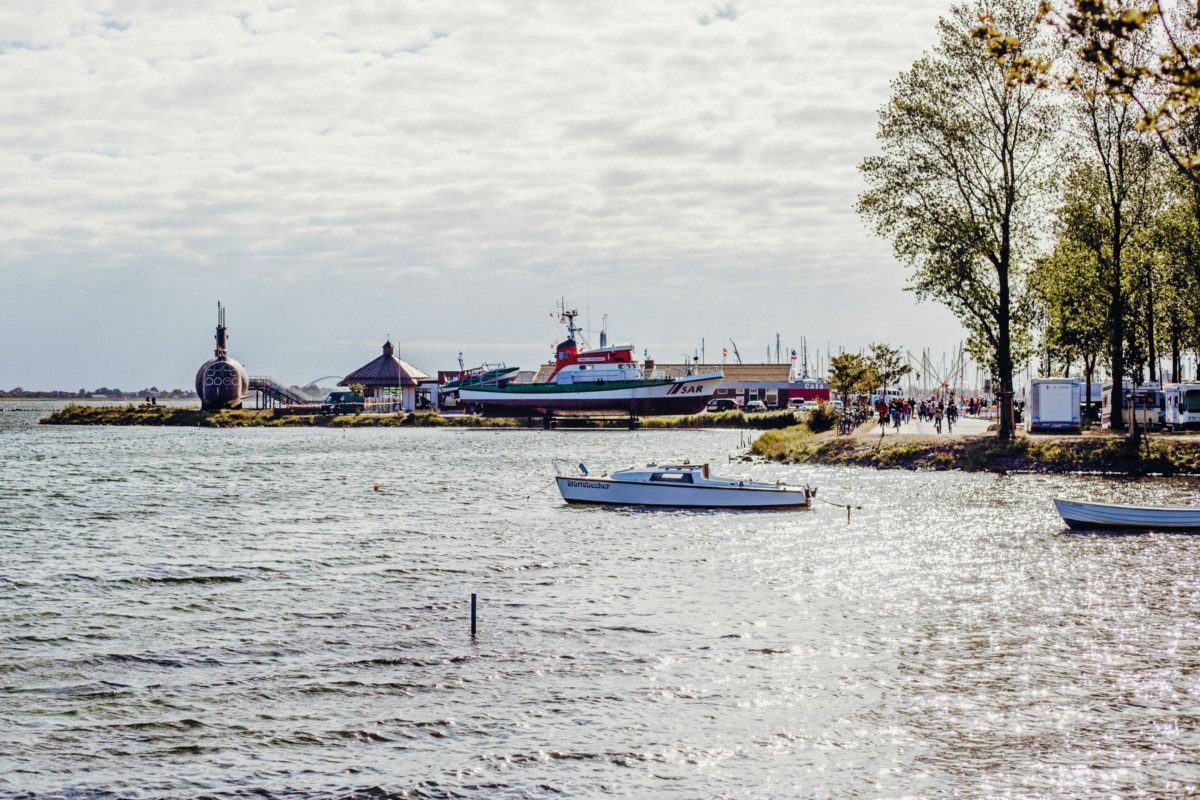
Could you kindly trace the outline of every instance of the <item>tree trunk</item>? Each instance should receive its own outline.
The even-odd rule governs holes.
[[[1171,332],[1171,373],[1173,382],[1181,382],[1181,375],[1179,331],[1178,318],[1172,319]]]
[[[999,418],[997,438],[1001,440],[1012,440],[1015,429],[1013,402],[1014,393],[1012,376],[1013,368],[1011,351],[1009,278],[1008,272],[1010,247],[1007,221],[1002,227],[1001,255],[998,270],[999,333],[997,352],[997,366],[1001,387],[998,397],[999,401]]]
[[[1158,368],[1158,354],[1156,349],[1153,280],[1152,274],[1147,271],[1147,339],[1148,345],[1149,379],[1151,383],[1157,382]]]
[[[1125,373],[1124,352],[1124,297],[1121,276],[1121,214],[1119,205],[1114,208],[1114,230],[1112,238],[1112,282],[1109,289],[1112,299],[1111,312],[1112,312],[1110,345],[1112,378],[1110,430],[1125,430],[1125,423],[1123,409],[1123,386]]]
[[[1092,384],[1092,380],[1095,369],[1096,356],[1093,355],[1089,360],[1086,356],[1084,360],[1085,382],[1085,409],[1090,408],[1092,401],[1092,396],[1091,392]],[[1082,426],[1087,428],[1087,423],[1086,414],[1082,414]]]

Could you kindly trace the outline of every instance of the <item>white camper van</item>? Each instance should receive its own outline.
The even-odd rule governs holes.
[[[1171,429],[1200,427],[1200,383],[1166,383],[1163,385],[1164,403],[1163,425]]]
[[[1030,432],[1054,431],[1059,432],[1078,432],[1082,431],[1081,414],[1081,381],[1076,378],[1034,378],[1031,382],[1025,419],[1025,429]]]

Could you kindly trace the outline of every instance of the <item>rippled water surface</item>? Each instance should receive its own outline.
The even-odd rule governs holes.
[[[1049,502],[1054,495],[1188,504],[1196,497],[1196,481],[885,472],[733,462],[745,435],[736,431],[574,432],[433,430],[49,428],[31,424],[51,406],[3,404],[0,412],[0,796],[141,797],[925,797],[1178,796],[1200,785],[1200,536],[1067,534]],[[569,457],[602,471],[660,459],[709,460],[717,473],[814,483],[823,499],[862,506],[852,514],[821,503],[812,512],[704,513],[567,508],[550,484],[552,457]],[[479,636],[469,634],[470,593],[479,596]]]

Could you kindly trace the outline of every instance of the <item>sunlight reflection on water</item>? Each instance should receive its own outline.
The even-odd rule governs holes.
[[[0,548],[0,793],[242,796],[251,791],[330,798],[377,787],[379,796],[648,795],[690,797],[1179,794],[1196,781],[1200,754],[1197,536],[1114,536],[1067,533],[1049,501],[1055,496],[1182,504],[1195,496],[1196,480],[889,472],[728,462],[740,443],[738,431],[543,432],[539,431],[60,429],[26,425],[39,411],[6,409],[0,423]],[[721,513],[566,507],[549,486],[552,457],[568,457],[600,472],[653,460],[709,460],[717,473],[818,485],[822,499],[861,506],[847,524],[843,510],[818,503],[813,512]],[[472,591],[481,598],[480,637],[472,642],[466,625]]]

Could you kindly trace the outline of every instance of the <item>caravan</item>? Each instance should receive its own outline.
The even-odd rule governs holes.
[[[1061,431],[1078,432],[1082,431],[1081,410],[1081,383],[1079,378],[1036,378],[1031,381],[1027,412],[1025,416],[1025,429],[1030,432],[1049,431]]]
[[[1156,383],[1145,383],[1134,390],[1132,382],[1126,380],[1123,385],[1123,405],[1128,413],[1128,406],[1132,405],[1134,409],[1133,419],[1140,429],[1153,429],[1162,427],[1166,405],[1164,393]],[[1102,401],[1101,424],[1105,427],[1109,426],[1111,415],[1111,393],[1112,385],[1111,381],[1104,384]]]
[[[1164,402],[1163,424],[1170,429],[1200,427],[1200,383],[1164,383],[1163,388]]]

